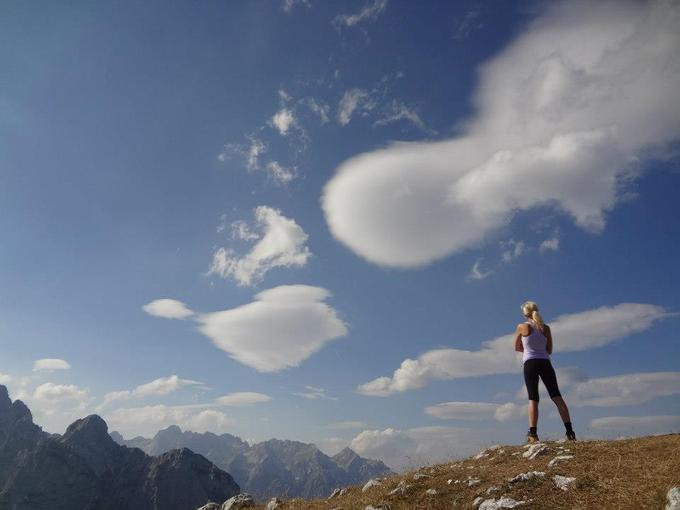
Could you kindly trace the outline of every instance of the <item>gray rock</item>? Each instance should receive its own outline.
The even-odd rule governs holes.
[[[497,510],[509,508],[514,508],[521,505],[525,504],[529,501],[517,501],[511,498],[507,497],[502,497],[498,499],[489,499],[482,501],[477,510]]]
[[[362,492],[365,492],[370,489],[377,486],[381,486],[383,484],[382,483],[381,479],[376,478],[368,481],[362,488]]]
[[[197,509],[198,510],[220,510],[221,506],[217,503],[211,502]]]
[[[417,473],[413,475],[413,480],[419,480],[425,478],[432,478],[432,475],[423,473]]]
[[[267,504],[265,508],[265,510],[275,510],[279,509],[283,501],[276,497],[273,497]]]
[[[244,508],[254,507],[255,503],[251,495],[246,493],[240,493],[224,502],[220,510],[236,510]]]
[[[523,457],[527,458],[531,460],[535,459],[537,456],[545,454],[548,450],[548,446],[542,443],[536,443],[530,445],[527,450],[527,451],[523,453]]]
[[[668,503],[665,508],[665,510],[680,510],[680,487],[674,487],[668,490],[667,497]]]
[[[508,482],[511,484],[530,480],[530,479],[538,477],[545,477],[545,472],[532,471],[530,472],[524,473],[517,475],[514,477],[509,479]]]
[[[552,479],[556,486],[557,487],[561,489],[566,491],[567,490],[569,485],[577,479],[573,477],[564,477],[566,476],[555,475]]]
[[[437,491],[436,490],[431,488],[431,489],[426,490],[425,494],[429,496],[433,496],[437,495]]]
[[[554,458],[548,463],[548,468],[552,468],[557,462],[564,460],[568,460],[574,458],[574,456],[572,455],[559,455]]]

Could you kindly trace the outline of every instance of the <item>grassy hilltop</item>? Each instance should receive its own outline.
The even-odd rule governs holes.
[[[428,510],[494,508],[488,500],[492,499],[497,503],[502,496],[523,503],[515,508],[524,509],[652,509],[657,510],[665,508],[667,491],[672,487],[680,486],[680,434],[665,435],[621,440],[564,442],[544,442],[537,455],[531,459],[527,446],[505,446],[495,447],[463,461],[435,465],[384,479],[380,483],[364,490],[362,486],[349,487],[344,494],[329,499],[285,501],[276,508],[283,510],[363,510],[370,506],[376,509],[404,510],[423,509]],[[563,489],[556,486],[554,475],[575,478]],[[544,475],[529,475],[528,479],[509,482],[514,476],[535,471]],[[560,459],[550,464],[556,456],[571,457]]]

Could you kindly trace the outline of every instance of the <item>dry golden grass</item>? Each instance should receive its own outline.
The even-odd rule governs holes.
[[[531,500],[518,509],[554,510],[561,509],[651,509],[658,510],[664,508],[668,488],[680,485],[680,434],[608,441],[546,442],[550,451],[531,460],[521,457],[525,449],[521,446],[507,446],[478,460],[472,458],[462,461],[436,465],[385,479],[382,486],[372,488],[363,493],[360,486],[351,487],[345,495],[328,500],[294,500],[286,502],[281,506],[282,510],[363,510],[369,505],[397,510],[415,509],[438,510],[457,508],[472,509],[474,499],[479,496],[485,498],[505,496],[518,500]],[[509,485],[507,479],[529,471],[541,471],[547,473],[545,477]],[[556,474],[577,478],[565,492],[555,487],[551,477]],[[574,458],[558,462],[549,469],[548,462],[560,453],[559,447],[569,449]],[[411,486],[404,495],[387,496],[403,480]],[[480,478],[480,484],[470,486],[464,482],[469,477]],[[430,474],[431,478],[412,479],[416,472]],[[435,489],[438,493],[432,497],[425,493],[429,489]],[[486,491],[495,486],[500,488],[489,495]],[[455,481],[448,485],[447,480]]]

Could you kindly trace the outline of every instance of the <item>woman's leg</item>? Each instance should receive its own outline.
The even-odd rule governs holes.
[[[569,411],[566,403],[561,396],[556,396],[552,398],[552,399],[556,406],[563,422],[566,423],[571,422]]]
[[[530,428],[536,428],[538,419],[538,400],[529,400],[528,405],[528,422]]]

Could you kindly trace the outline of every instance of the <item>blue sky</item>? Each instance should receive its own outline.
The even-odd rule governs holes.
[[[679,430],[678,262],[680,258],[677,141],[680,136],[679,8],[657,3],[516,3],[287,0],[283,2],[71,3],[56,5],[6,1],[0,8],[0,338],[0,382],[30,404],[39,425],[57,433],[76,417],[97,411],[124,435],[149,434],[174,422],[191,429],[233,433],[254,442],[274,437],[314,442],[330,454],[347,445],[396,467],[467,453],[487,443],[521,441],[525,425],[521,373],[511,340],[523,300],[534,299],[556,333],[554,362],[578,433],[595,437]],[[559,435],[561,425],[545,397],[539,431]]]

